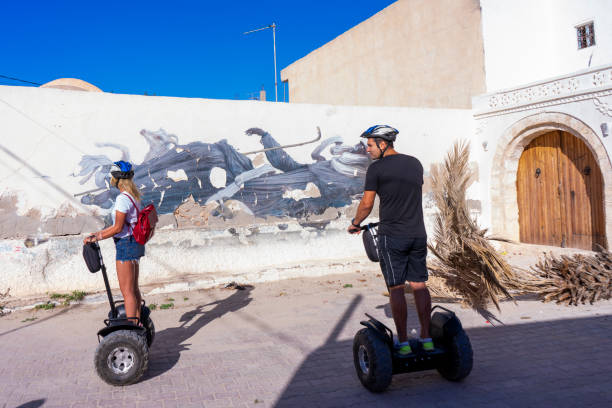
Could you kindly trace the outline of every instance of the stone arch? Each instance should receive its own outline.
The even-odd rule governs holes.
[[[519,226],[516,182],[519,160],[525,147],[535,138],[545,133],[555,130],[565,131],[582,140],[592,152],[601,170],[604,185],[603,189],[606,241],[612,237],[612,217],[608,217],[612,212],[612,165],[606,150],[601,140],[594,130],[580,120],[568,114],[556,112],[543,112],[526,117],[519,120],[505,130],[497,145],[492,164],[491,177],[491,230],[493,234],[514,240],[519,241]]]

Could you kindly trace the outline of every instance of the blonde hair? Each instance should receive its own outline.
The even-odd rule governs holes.
[[[141,200],[141,194],[139,190],[132,180],[133,179],[121,179],[117,180],[117,179],[111,176],[111,185],[116,185],[119,190],[128,192],[129,194],[137,200]]]

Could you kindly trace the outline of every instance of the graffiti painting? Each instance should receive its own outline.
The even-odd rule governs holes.
[[[149,145],[149,150],[140,164],[134,163],[134,181],[143,195],[143,203],[153,203],[160,214],[171,213],[191,196],[200,205],[216,202],[220,204],[227,200],[238,200],[251,213],[259,217],[271,216],[300,218],[313,214],[320,214],[330,207],[339,208],[350,204],[363,190],[365,172],[370,162],[364,143],[345,145],[340,137],[327,138],[320,142],[311,153],[312,163],[299,163],[267,131],[257,128],[252,128],[245,131],[246,137],[258,137],[269,163],[256,167],[248,156],[239,152],[224,139],[214,143],[194,142],[186,144],[180,144],[177,136],[163,130],[151,131],[144,129],[140,132]],[[114,160],[102,155],[83,155],[79,164],[80,169],[72,175],[81,178],[80,183],[85,184],[93,177],[99,192],[84,194],[80,200],[84,204],[110,209],[119,191],[109,186],[109,172]],[[96,146],[117,148],[121,153],[121,160],[130,160],[129,150],[122,145],[105,143]],[[215,182],[215,174],[220,171],[226,175],[223,183]],[[326,159],[323,154],[327,150],[332,158]]]

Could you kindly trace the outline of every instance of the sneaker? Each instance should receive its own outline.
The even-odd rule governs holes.
[[[412,350],[410,345],[409,342],[405,342],[407,343],[401,343],[396,345],[397,351],[399,355],[407,355],[412,353]]]
[[[426,338],[424,339],[420,339],[421,345],[424,351],[434,351],[435,347],[434,348],[434,344],[431,338]]]

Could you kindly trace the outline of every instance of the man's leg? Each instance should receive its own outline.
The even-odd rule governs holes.
[[[403,343],[408,340],[407,333],[407,305],[404,292],[405,285],[399,285],[389,288],[390,302],[392,314],[396,327],[399,342]]]
[[[430,338],[430,333],[429,331],[431,315],[431,299],[430,294],[425,282],[409,282],[412,289],[418,316],[421,328],[420,336],[422,339],[426,338]]]
[[[379,256],[381,269],[389,292],[391,310],[397,332],[397,336],[399,343],[407,343],[408,339],[407,330],[407,304],[405,298],[406,267],[405,266],[406,259],[401,250],[397,251],[397,245],[394,246],[393,238],[385,236],[379,236]],[[407,353],[411,353],[410,348],[407,344],[402,346],[407,349]]]

